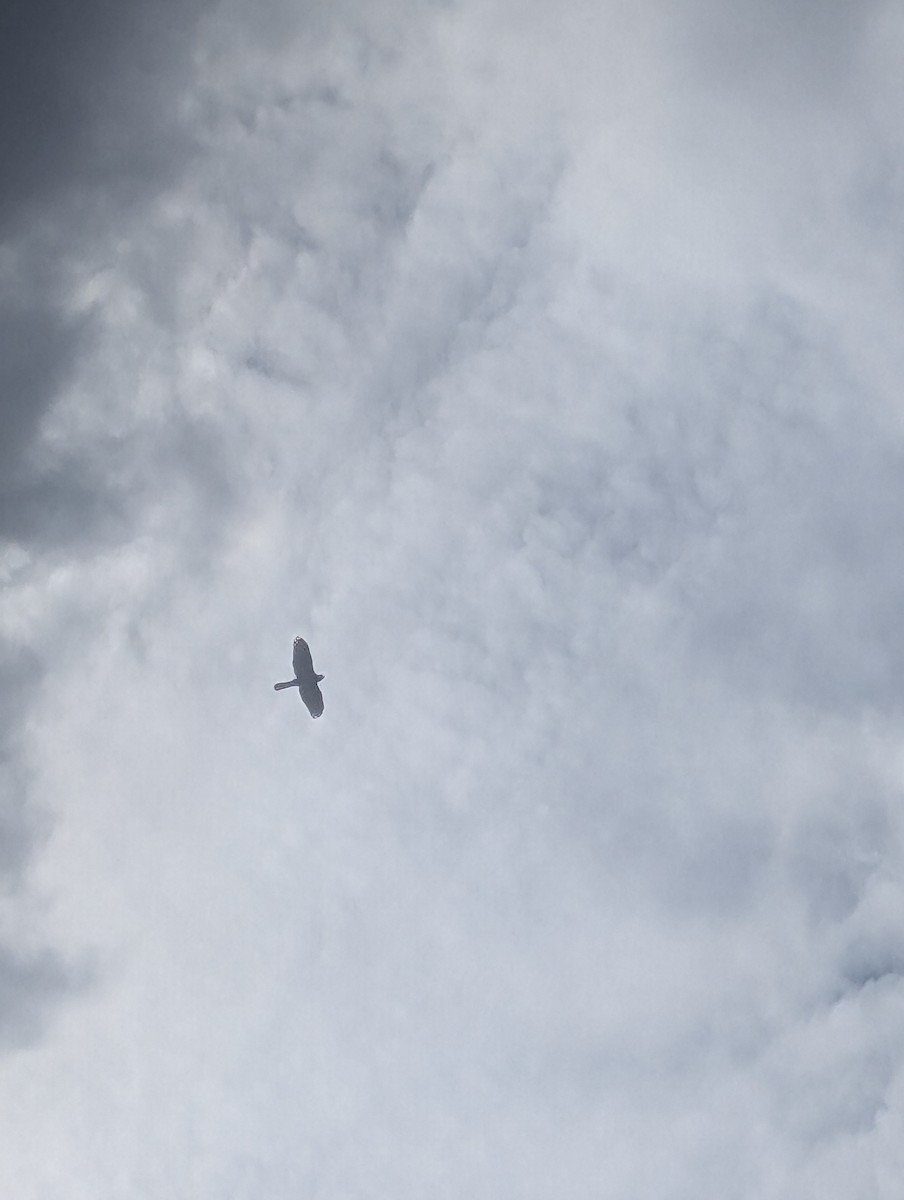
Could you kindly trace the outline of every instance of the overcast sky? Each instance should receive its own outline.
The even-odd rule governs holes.
[[[904,1171],[904,16],[894,0],[599,0],[370,0],[112,4],[7,4],[0,39],[0,684],[0,1193],[21,1200],[425,1200],[894,1200]],[[327,706],[320,722],[273,682],[288,677],[294,635],[309,640]]]

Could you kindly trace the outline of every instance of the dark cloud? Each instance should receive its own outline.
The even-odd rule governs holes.
[[[192,143],[178,111],[192,44],[192,29],[204,4],[121,5],[105,0],[74,7],[56,0],[14,1],[0,13],[0,232],[6,255],[0,275],[0,463],[4,479],[0,501],[0,535],[17,538],[40,536],[44,516],[55,528],[54,540],[81,535],[92,516],[87,498],[94,481],[81,479],[75,454],[69,455],[59,475],[33,463],[30,453],[44,418],[88,344],[89,324],[66,316],[64,268],[115,229],[118,216],[157,192],[186,163]],[[81,515],[69,528],[58,518],[67,510]]]
[[[68,314],[67,280],[70,266],[93,254],[116,229],[120,219],[174,178],[190,157],[191,139],[179,112],[193,44],[193,26],[206,6],[201,2],[124,5],[108,0],[72,5],[60,0],[12,0],[0,10],[0,360],[0,540],[15,541],[32,551],[76,552],[102,538],[125,537],[128,510],[116,453],[88,438],[49,452],[40,445],[41,429],[85,353],[94,346],[92,322]],[[42,822],[29,797],[29,767],[20,732],[43,673],[36,653],[21,645],[0,654],[0,882],[10,904],[25,888],[24,874]],[[74,986],[70,972],[51,951],[22,951],[9,944],[0,946],[0,1049],[21,1045],[39,1035],[50,1008]]]
[[[0,651],[0,887],[8,892],[18,880],[34,837],[34,814],[26,814],[25,799],[27,772],[22,756],[18,733],[19,722],[42,678],[43,672],[37,656],[26,650],[7,646]]]
[[[170,168],[182,138],[176,114],[174,89],[169,88],[189,51],[191,25],[201,10],[202,4],[123,5],[107,0],[72,7],[61,0],[11,0],[0,17],[0,145],[4,178],[0,198],[0,228],[16,219],[29,220],[25,205],[54,201],[61,189],[77,185],[115,187],[149,186]]]
[[[0,945],[0,1052],[19,1048],[33,1041],[40,1035],[48,1016],[48,1011],[57,1000],[85,985],[85,980],[79,972],[71,970],[58,956],[47,952],[34,956],[22,955]]]
[[[34,436],[41,413],[53,397],[59,380],[71,362],[78,337],[72,326],[56,313],[7,304],[0,308],[0,394],[3,398],[3,406],[0,410],[0,465],[6,478],[20,460],[23,449],[28,446]]]
[[[20,745],[19,723],[43,677],[42,666],[36,655],[27,650],[6,646],[0,653],[0,891],[8,903],[21,889],[29,855],[42,831],[43,821],[28,802],[28,767]],[[0,1052],[24,1046],[39,1035],[54,1003],[80,984],[59,955],[51,949],[24,952],[5,940],[0,946]]]
[[[726,4],[716,0],[697,0],[682,13],[694,64],[711,81],[737,90],[766,83],[773,88],[777,85],[783,94],[809,92],[824,100],[843,87],[856,60],[858,46],[874,14],[883,8],[882,0],[829,0],[795,0],[791,3],[769,0],[753,8],[737,0]]]
[[[12,302],[0,308],[0,482],[0,536],[20,537],[29,523],[24,511],[29,509],[37,483],[28,460],[28,452],[37,433],[41,418],[54,399],[58,385],[73,361],[79,342],[78,330],[54,310],[49,296],[45,307],[16,307]]]
[[[4,247],[0,284],[0,536],[22,542],[75,548],[102,536],[123,536],[124,502],[101,459],[116,472],[117,448],[85,442],[38,454],[38,441],[44,420],[93,342],[94,322],[70,315],[66,285],[72,264],[91,257],[107,258],[105,247],[124,217],[174,179],[190,158],[193,140],[179,105],[189,85],[194,26],[209,5],[205,0],[155,5],[122,5],[102,0],[75,7],[56,0],[14,1],[0,15],[0,234]]]
[[[904,939],[897,928],[892,931],[881,928],[870,932],[870,936],[857,939],[846,950],[841,963],[843,976],[854,989],[860,989],[883,981],[896,982],[904,977]]]

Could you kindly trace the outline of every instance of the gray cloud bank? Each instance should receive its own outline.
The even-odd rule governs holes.
[[[42,429],[91,346],[91,318],[72,311],[70,289],[73,263],[96,254],[124,215],[140,207],[179,172],[191,148],[174,103],[198,6],[125,6],[98,2],[76,7],[45,0],[30,5],[13,0],[0,16],[0,239],[0,536],[3,540],[3,584],[8,597],[31,571],[24,566],[48,551],[68,553],[126,533],[118,517],[126,504],[105,472],[96,470],[96,451],[84,441],[49,452],[41,445]],[[22,733],[48,654],[36,645],[38,632],[11,614],[0,662],[0,753],[2,776],[0,859],[10,908],[20,888],[28,851],[43,823],[27,799],[29,770],[23,758]],[[26,952],[2,948],[0,1028],[3,1045],[18,1045],[41,1026],[38,1018],[53,996],[67,990],[71,973],[50,951]]]
[[[191,138],[178,109],[200,5],[125,6],[97,1],[77,8],[50,0],[27,5],[16,0],[4,9],[0,54],[0,150],[3,166],[0,208],[2,320],[0,382],[0,438],[3,478],[0,500],[0,531],[8,538],[71,540],[95,524],[97,506],[90,495],[102,482],[85,475],[78,448],[55,464],[41,462],[34,445],[44,417],[71,376],[79,356],[90,348],[91,319],[71,310],[72,267],[82,258],[108,257],[118,224],[179,174],[191,154]],[[79,518],[54,529],[67,510],[79,509]]]
[[[3,1044],[33,1042],[29,1055],[8,1056],[4,1101],[18,1097],[5,1175],[21,1197],[40,1196],[56,1171],[94,1195],[126,1179],[133,1195],[322,1195],[891,1198],[899,1174],[902,1116],[901,511],[901,23],[892,5],[766,5],[755,23],[742,4],[681,7],[455,5],[382,4],[323,10],[212,8],[178,47],[160,23],[146,86],[123,112],[123,130],[163,129],[143,163],[105,158],[101,102],[145,64],[143,15],[94,38],[90,18],[74,57],[77,133],[35,118],[42,146],[6,216],[14,272],[43,262],[36,290],[8,304],[9,488],[7,740],[34,809],[52,814],[52,831],[29,861],[23,800],[5,808],[11,899],[25,905],[22,869],[31,860],[48,936],[72,954],[91,944],[107,967],[107,983],[46,1030],[25,1018],[67,987],[64,971],[11,934],[0,965]],[[326,714],[315,726],[269,686],[284,674],[295,632],[307,636],[325,678]],[[86,179],[116,212],[109,232],[84,211],[69,242],[59,221]],[[84,85],[102,60],[102,88]]]
[[[94,0],[76,10],[58,0],[40,0],[32,4],[11,0],[3,15],[0,145],[5,166],[0,221],[4,227],[31,225],[37,205],[58,203],[61,191],[84,188],[91,194],[100,185],[109,193],[90,197],[101,206],[133,186],[142,194],[170,173],[181,158],[172,84],[179,79],[200,5],[123,6],[101,0]]]

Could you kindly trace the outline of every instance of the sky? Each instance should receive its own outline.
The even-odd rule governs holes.
[[[263,0],[63,4],[7,4],[0,39],[0,1069],[0,1194],[23,1200],[377,1200],[548,1200],[893,1200],[904,1168],[904,423],[904,13],[892,0],[694,1]],[[300,633],[324,676],[325,715],[313,723],[293,692],[274,693]]]

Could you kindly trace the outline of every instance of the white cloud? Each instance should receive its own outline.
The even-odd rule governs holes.
[[[0,1091],[11,1129],[0,1177],[16,1195],[257,1196],[891,1197],[901,1117],[901,870],[897,526],[900,142],[891,49],[900,35],[890,6],[833,7],[812,38],[809,7],[778,8],[755,29],[740,8],[583,6],[347,5],[334,12],[209,10],[192,44],[190,89],[171,76],[174,108],[196,151],[128,204],[111,203],[109,231],[79,226],[36,311],[74,315],[88,334],[28,369],[49,388],[34,422],[10,408],[26,452],[5,571],[4,632],[34,666],[35,694],[1,711],[14,753],[9,852],[16,860],[0,938],[0,1027],[15,1031]],[[291,693],[275,696],[297,632],[310,640],[327,710],[314,724]],[[46,245],[62,237],[66,199],[44,211]],[[35,811],[49,813],[44,845],[27,838]]]

